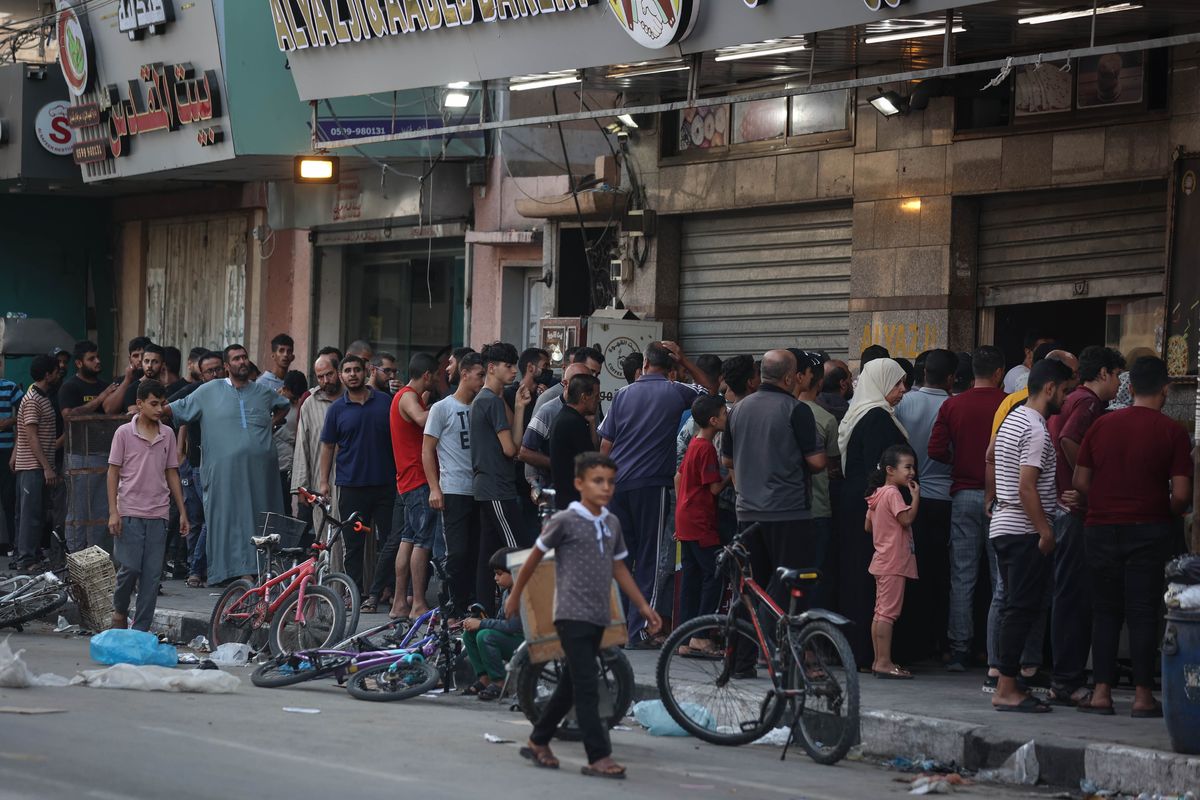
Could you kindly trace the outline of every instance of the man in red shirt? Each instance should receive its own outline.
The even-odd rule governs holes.
[[[1157,613],[1162,591],[1164,564],[1168,561],[1173,518],[1185,512],[1191,500],[1194,467],[1189,436],[1178,423],[1161,413],[1168,394],[1169,379],[1165,362],[1156,357],[1142,357],[1129,370],[1134,406],[1104,415],[1091,426],[1080,447],[1072,485],[1088,500],[1085,520],[1086,560],[1091,585],[1099,590],[1092,595],[1094,690],[1091,697],[1077,706],[1080,711],[1105,715],[1114,714],[1111,689],[1117,678],[1116,660],[1122,624],[1127,622],[1135,692],[1131,715],[1135,717],[1162,717],[1162,708],[1152,693],[1156,653]]]
[[[994,346],[982,346],[972,354],[972,366],[975,378],[973,387],[949,399],[940,407],[930,435],[928,449],[929,457],[951,465],[950,596],[947,638],[951,646],[951,658],[947,665],[949,671],[966,671],[970,661],[969,650],[973,634],[973,601],[979,564],[988,534],[988,522],[984,501],[985,455],[989,442],[993,416],[1006,395],[1000,385],[1003,379],[1005,362],[1003,353]],[[989,662],[996,663],[991,645],[993,637],[989,635]],[[989,634],[993,627],[989,618]]]
[[[428,563],[440,517],[429,505],[429,487],[422,463],[423,434],[428,412],[425,395],[434,386],[437,363],[432,355],[419,351],[411,358],[408,369],[408,382],[392,399],[390,410],[390,433],[396,469],[397,498],[392,529],[394,533],[381,552],[376,567],[376,576],[369,596],[364,603],[364,611],[375,611],[382,591],[394,574],[394,594],[390,614],[391,618],[418,616],[426,611],[425,594],[428,583]],[[410,574],[412,581],[412,603],[408,599]]]
[[[1085,556],[1082,507],[1069,508],[1060,503],[1054,525],[1055,539],[1051,633],[1053,664],[1051,699],[1070,706],[1085,698],[1086,667],[1091,645],[1091,629],[1079,622],[1091,617],[1089,590]],[[1089,346],[1079,355],[1079,376],[1081,383],[1068,397],[1060,412],[1048,420],[1048,428],[1056,453],[1056,481],[1059,496],[1072,491],[1072,476],[1080,446],[1088,430],[1104,411],[1107,403],[1115,397],[1120,385],[1119,375],[1126,365],[1119,351],[1101,346]]]

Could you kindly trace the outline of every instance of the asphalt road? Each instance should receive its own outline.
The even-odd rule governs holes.
[[[560,771],[537,770],[517,756],[518,743],[492,744],[483,739],[486,732],[522,743],[530,728],[520,713],[469,698],[438,696],[397,703],[373,703],[354,700],[331,682],[274,690],[258,689],[249,682],[249,669],[232,669],[243,680],[240,692],[226,695],[177,694],[82,688],[0,689],[0,707],[65,709],[64,713],[26,716],[0,712],[0,798],[82,798],[156,800],[163,798],[307,798],[413,796],[424,798],[664,798],[695,797],[836,799],[899,796],[908,792],[895,773],[864,762],[821,768],[797,751],[781,764],[777,747],[720,748],[685,738],[652,737],[639,730],[613,732],[615,756],[630,769],[624,783],[580,776],[578,770],[585,762],[580,744],[560,743],[555,748],[564,765]],[[35,673],[52,672],[67,676],[96,666],[87,656],[88,639],[51,633],[48,627],[36,626],[9,639]],[[1029,789],[976,785],[958,793],[991,798],[1030,797]],[[319,709],[317,715],[286,712],[284,707]]]

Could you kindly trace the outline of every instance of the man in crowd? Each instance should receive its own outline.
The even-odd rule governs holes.
[[[595,416],[599,401],[600,381],[595,376],[587,373],[573,376],[564,396],[565,402],[561,411],[552,422],[548,439],[550,468],[557,509],[564,510],[573,502],[579,500],[580,495],[574,484],[576,457],[582,453],[596,451],[598,446],[595,428]]]
[[[599,378],[605,359],[598,349],[586,346],[570,350],[568,358],[568,364],[583,364],[588,373]],[[564,381],[550,386],[536,398],[534,408],[535,412],[554,400],[560,399],[564,393],[567,387],[565,376]]]
[[[123,377],[116,389],[105,401],[103,405],[105,414],[117,414],[126,413],[129,406],[123,403],[131,388],[136,394],[136,385],[142,376],[142,361],[144,348],[151,343],[150,338],[143,336],[138,336],[130,340],[127,347],[128,355],[128,362],[125,368]]]
[[[145,379],[155,380],[161,384],[163,380],[163,372],[165,364],[165,353],[162,347],[153,343],[148,343],[143,346],[141,361],[141,376],[135,381],[131,382],[125,390],[122,409],[114,413],[136,413],[137,388],[141,381]]]
[[[981,346],[972,355],[973,387],[941,403],[929,437],[927,451],[930,458],[951,466],[949,548],[949,603],[947,635],[951,656],[945,667],[951,671],[964,671],[970,666],[970,648],[974,632],[974,597],[980,561],[987,540],[988,520],[985,502],[985,455],[989,445],[992,420],[1005,395],[1000,386],[1003,377],[1004,359],[1002,352],[991,346]],[[926,360],[926,373],[929,380],[930,363]]]
[[[15,510],[15,477],[9,466],[15,444],[17,428],[17,410],[24,393],[14,381],[0,377],[0,555],[4,555],[15,549],[16,543]],[[3,366],[3,359],[0,359],[0,370]]]
[[[190,351],[188,356],[186,365],[187,373],[187,379],[189,384],[194,384],[202,382],[202,377],[199,365],[199,359],[204,355],[210,351],[204,347],[193,347]]]
[[[558,390],[558,399],[552,402],[539,403],[524,433],[518,459],[525,464],[525,479],[538,490],[553,486],[551,471],[549,444],[549,433],[555,419],[566,405],[563,392]],[[570,380],[578,375],[588,375],[592,374],[584,363],[569,363],[565,369],[561,386],[569,385]],[[555,390],[553,386],[545,391],[543,395]]]
[[[400,389],[396,359],[392,353],[380,352],[374,355],[370,362],[371,386],[378,391],[383,392],[390,396],[396,394]]]
[[[317,380],[317,388],[311,391],[306,402],[301,403],[292,466],[291,489],[294,493],[300,486],[315,492],[318,488],[321,446],[320,437],[323,430],[326,415],[332,403],[342,395],[343,391],[338,369],[339,361],[334,354],[321,354],[314,362],[313,370]],[[332,494],[329,498],[335,516],[340,515],[336,463],[331,466],[330,482]],[[332,554],[335,564],[340,564],[344,543],[339,542]],[[301,505],[299,512],[301,518],[311,521],[312,509],[307,505]]]
[[[630,353],[622,359],[621,364],[622,374],[628,385],[632,384],[641,377],[644,360],[643,354],[639,353]]]
[[[363,359],[364,363],[369,363],[373,357],[374,353],[373,349],[369,342],[361,339],[357,339],[347,346],[346,355],[355,355]]]
[[[633,561],[632,572],[641,592],[657,610],[659,602],[660,575],[658,567],[662,548],[670,546],[669,530],[666,524],[669,516],[670,489],[673,484],[675,453],[674,443],[682,414],[701,392],[716,393],[718,386],[692,363],[674,342],[653,342],[646,348],[642,376],[618,393],[598,430],[603,455],[611,456],[618,465],[617,486],[609,509],[618,516]],[[631,647],[652,648],[659,644],[641,636],[645,623],[637,609],[630,606],[628,622]],[[667,374],[681,366],[708,385],[702,387],[669,380]]]
[[[1003,420],[994,447],[996,505],[988,528],[989,541],[995,552],[1005,597],[1000,616],[997,658],[999,677],[991,705],[998,710],[1043,713],[1051,708],[1033,697],[1018,683],[1029,634],[1044,609],[1044,599],[1050,575],[1050,556],[1055,546],[1053,526],[1056,505],[1055,454],[1045,420],[1059,411],[1066,396],[1072,370],[1061,362],[1045,360],[1034,365],[1027,379],[1028,400]]]
[[[504,398],[510,412],[515,412],[515,395],[522,386],[527,389],[532,399],[524,408],[523,431],[527,430],[534,412],[536,401],[550,385],[559,385],[549,367],[550,357],[548,352],[539,348],[528,348],[519,355],[516,378],[504,389]],[[532,538],[536,535],[538,527],[537,507],[532,498],[531,485],[525,474],[525,464],[514,460],[513,469],[521,516],[521,525],[527,537]]]
[[[390,402],[390,438],[395,467],[396,505],[395,519],[404,519],[398,530],[395,522],[387,543],[381,551],[376,568],[376,575],[364,610],[373,611],[370,600],[379,600],[385,587],[391,588],[393,595],[390,617],[418,617],[428,610],[425,602],[430,555],[439,532],[439,517],[429,504],[430,489],[422,461],[423,435],[429,412],[423,397],[434,386],[437,363],[432,355],[420,351],[411,358],[408,368],[408,382]],[[408,600],[411,577],[412,603]]]
[[[346,518],[357,511],[364,524],[372,527],[376,542],[385,543],[390,536],[395,498],[395,466],[390,440],[390,403],[388,397],[367,385],[366,362],[361,356],[347,355],[340,364],[340,374],[345,393],[328,407],[322,430],[318,493],[328,497],[335,482],[339,490],[339,513]],[[349,532],[345,542],[345,572],[357,584],[361,594],[367,595],[364,579],[365,535]],[[332,471],[336,460],[336,476]]]
[[[494,615],[496,604],[493,578],[486,565],[492,553],[502,547],[526,547],[532,539],[523,528],[513,465],[523,434],[526,406],[534,402],[527,387],[521,385],[515,394],[514,409],[510,412],[503,398],[504,387],[515,379],[519,357],[513,344],[498,342],[483,347],[481,355],[486,365],[485,383],[472,402],[469,417],[474,496],[478,502],[481,519],[479,558],[476,568],[476,596],[490,616]]]
[[[203,510],[204,492],[201,469],[202,457],[202,426],[198,419],[180,426],[177,436],[179,472],[188,518],[191,524],[187,540],[189,551],[187,584],[193,588],[198,588],[203,585],[207,571],[207,529]],[[168,397],[168,402],[176,402],[198,390],[200,386],[211,381],[224,378],[224,367],[222,353],[206,350],[195,355],[195,371],[199,378]]]
[[[61,479],[54,466],[56,432],[55,413],[49,394],[59,375],[58,359],[48,355],[39,355],[31,362],[30,375],[33,382],[22,399],[18,413],[13,465],[16,487],[16,536],[17,568],[26,574],[37,573],[44,565],[39,561],[38,550],[42,537],[45,492],[58,484]]]
[[[1028,375],[1034,361],[1034,354],[1039,346],[1052,340],[1033,333],[1026,333],[1024,340],[1024,358],[1022,362],[1009,370],[1004,376],[1003,387],[1006,393],[1010,394],[1025,388]]]
[[[826,468],[811,474],[811,519],[810,526],[817,550],[815,565],[821,569],[823,575],[832,575],[830,554],[833,544],[832,498],[830,492],[830,478],[840,476],[840,451],[838,441],[838,420],[815,401],[822,384],[826,361],[819,353],[801,350],[798,360],[800,367],[797,377],[795,395],[813,414],[819,448],[823,448],[826,460]],[[815,607],[829,608],[833,600],[831,592],[833,580],[823,580],[814,588],[812,602]]]
[[[917,389],[905,393],[896,409],[896,415],[908,432],[909,443],[916,454],[920,488],[920,502],[917,518],[912,525],[919,580],[910,586],[904,610],[897,625],[896,640],[901,647],[917,639],[916,647],[910,651],[916,658],[924,658],[934,654],[946,628],[950,569],[948,551],[952,512],[952,472],[950,464],[930,457],[929,450],[931,435],[940,410],[948,400],[957,364],[956,353],[946,349],[933,349],[917,360],[922,367]]]
[[[1165,362],[1154,356],[1137,359],[1129,372],[1134,405],[1099,417],[1086,433],[1078,453],[1073,485],[1086,500],[1087,579],[1099,590],[1092,596],[1093,620],[1092,636],[1095,689],[1089,698],[1078,698],[1080,710],[1105,715],[1113,715],[1112,687],[1117,681],[1117,658],[1123,622],[1127,625],[1135,694],[1130,715],[1134,717],[1162,717],[1162,707],[1152,694],[1157,653],[1156,639],[1164,566],[1171,554],[1172,522],[1191,504],[1194,467],[1188,434],[1180,425],[1161,413],[1168,396],[1170,380]],[[1081,360],[1081,376],[1085,373],[1086,360]]]
[[[849,368],[844,361],[836,360],[830,360],[826,366],[820,392],[817,397],[816,402],[829,412],[840,422],[848,409],[850,399],[853,393],[853,382]]]
[[[288,400],[265,386],[249,382],[250,362],[245,346],[231,343],[222,354],[227,378],[206,382],[186,397],[168,405],[175,419],[179,423],[202,422],[204,455],[201,468],[205,499],[204,512],[207,527],[206,554],[209,583],[219,583],[241,576],[252,576],[256,570],[256,554],[250,538],[259,533],[263,512],[282,512],[277,454],[272,438],[273,421],[288,409]]]
[[[181,352],[178,348],[171,346],[163,347],[164,366],[161,374],[162,382],[168,397],[188,385],[188,381],[181,375]]]
[[[422,463],[429,486],[429,506],[442,515],[447,554],[447,568],[453,605],[457,614],[463,614],[476,599],[476,570],[480,554],[480,516],[473,494],[473,473],[471,459],[471,428],[469,419],[471,403],[483,386],[485,372],[482,357],[472,351],[462,355],[458,362],[458,379],[455,392],[432,406],[427,417],[422,446]]]
[[[1054,525],[1056,544],[1053,569],[1053,599],[1051,609],[1051,635],[1053,666],[1051,693],[1055,699],[1068,702],[1085,699],[1087,662],[1091,647],[1091,630],[1078,622],[1091,617],[1090,594],[1084,542],[1084,508],[1061,505],[1058,510]],[[1103,346],[1089,346],[1081,352],[1079,360],[1079,378],[1081,383],[1067,398],[1060,412],[1049,419],[1048,428],[1056,453],[1056,481],[1059,495],[1073,491],[1072,478],[1080,446],[1087,432],[1117,393],[1125,361],[1118,351]]]
[[[258,378],[257,382],[266,386],[273,391],[278,391],[283,385],[285,376],[294,360],[294,340],[288,334],[280,333],[271,340],[270,364],[268,369],[264,370]]]
[[[65,533],[68,551],[75,552],[88,546],[99,545],[111,550],[107,527],[108,505],[105,473],[98,470],[107,469],[107,453],[71,453],[66,456],[65,469],[76,475],[72,488],[73,496],[68,505]],[[63,382],[58,394],[60,410],[64,418],[78,415],[103,413],[103,403],[118,387],[101,377],[101,363],[96,343],[81,340],[74,348],[75,375]]]
[[[447,385],[451,393],[455,391],[459,382],[462,359],[467,355],[475,352],[473,348],[469,347],[460,347],[452,350],[445,369],[446,373]]]

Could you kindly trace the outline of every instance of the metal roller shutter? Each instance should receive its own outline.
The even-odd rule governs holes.
[[[723,357],[740,353],[760,355],[770,348],[791,347],[826,350],[837,358],[847,354],[852,215],[850,206],[690,217],[682,225],[679,312],[681,346],[690,354],[713,353]]]
[[[1165,183],[1156,182],[988,197],[980,202],[978,288],[980,306],[995,306],[1096,297],[1160,294],[1163,290],[1166,258],[1167,192]]]

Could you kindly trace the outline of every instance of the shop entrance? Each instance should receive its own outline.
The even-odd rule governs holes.
[[[1023,340],[1028,332],[1052,339],[1076,355],[1089,345],[1103,345],[1116,348],[1124,353],[1136,347],[1158,349],[1157,332],[1162,320],[1162,298],[1157,296],[1138,298],[1100,298],[1020,304],[981,309],[981,343],[992,342],[1003,351],[1009,366],[1020,363],[1024,359]]]

